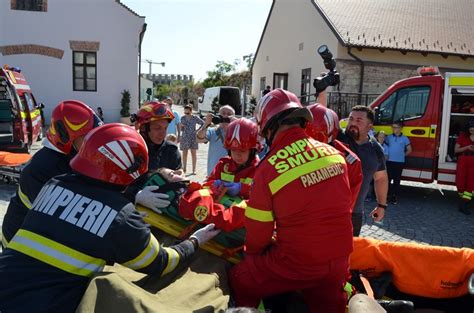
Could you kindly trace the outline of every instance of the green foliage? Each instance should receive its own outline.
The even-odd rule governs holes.
[[[122,95],[121,104],[121,109],[120,113],[121,117],[129,117],[130,115],[130,103],[131,99],[130,92],[127,90],[123,90],[121,94]]]
[[[218,61],[216,65],[214,70],[210,71],[207,72],[208,77],[204,80],[202,84],[204,88],[207,88],[217,86],[223,86],[227,85],[229,74],[233,71],[235,71],[235,65],[230,64],[224,61]]]

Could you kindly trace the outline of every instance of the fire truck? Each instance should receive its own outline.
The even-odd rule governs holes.
[[[403,134],[410,138],[413,151],[406,159],[406,164],[402,174],[402,179],[427,183],[435,181],[442,184],[455,185],[456,157],[454,150],[455,142],[461,131],[465,131],[468,120],[474,118],[474,73],[446,73],[444,77],[439,74],[439,70],[435,67],[423,67],[418,69],[419,76],[404,79],[396,82],[371,103],[370,107],[375,111],[375,116],[374,128],[376,132],[384,130],[386,134],[392,133],[391,126],[394,121],[401,121],[403,125]]]
[[[0,71],[0,150],[14,150],[24,152],[29,152],[32,144],[36,141],[41,139],[43,134],[42,129],[43,123],[41,113],[41,105],[37,103],[29,85],[19,68],[4,66]]]

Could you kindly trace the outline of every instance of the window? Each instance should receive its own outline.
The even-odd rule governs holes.
[[[281,88],[287,90],[288,86],[288,74],[286,73],[274,73],[273,76],[273,86],[276,90],[276,88]]]
[[[265,90],[266,86],[266,77],[261,77],[260,80],[260,93],[261,95],[264,90]]]
[[[96,52],[81,52],[73,51],[73,91],[97,91],[96,58],[97,57]]]
[[[12,3],[11,8],[15,10],[36,11],[46,11],[46,0],[15,0],[17,1],[12,1]]]
[[[301,83],[301,102],[304,106],[305,105],[309,104],[310,98],[311,75],[311,68],[307,68],[302,70]]]
[[[398,90],[388,97],[380,106],[380,122],[383,124],[390,124],[395,121],[403,121],[410,120],[422,117],[425,112],[429,98],[430,92],[430,87],[424,86],[418,87],[409,87]]]

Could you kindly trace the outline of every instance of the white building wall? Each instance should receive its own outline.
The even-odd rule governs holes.
[[[260,99],[260,78],[266,76],[266,85],[273,87],[273,73],[288,73],[288,89],[300,97],[301,90],[301,70],[311,67],[311,94],[315,92],[312,81],[316,77],[325,69],[321,58],[317,52],[317,48],[322,44],[326,44],[336,57],[338,41],[330,29],[310,0],[275,0],[273,10],[253,66],[252,85],[252,94]],[[300,43],[303,43],[303,49],[299,51]]]
[[[48,119],[52,109],[60,101],[66,99],[77,99],[83,101],[95,109],[99,106],[103,108],[106,122],[119,121],[121,93],[125,88],[131,92],[131,102],[130,111],[134,112],[138,107],[138,57],[139,35],[145,19],[138,17],[113,0],[48,0],[48,12],[38,12],[11,10],[10,1],[2,0],[0,4],[0,46],[26,44],[36,44],[64,50],[62,59],[33,54],[8,55],[0,56],[0,64],[7,64],[20,67],[29,82],[37,101],[45,104],[45,114]],[[97,54],[97,92],[73,91],[72,55],[69,40],[82,41],[96,41],[101,43]]]
[[[152,100],[154,96],[154,93],[153,82],[150,80],[140,76],[140,97],[141,103],[142,103],[148,99],[148,96],[146,92],[148,88],[151,88],[152,90],[152,94],[150,97]]]

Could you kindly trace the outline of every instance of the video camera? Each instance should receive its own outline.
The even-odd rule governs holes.
[[[221,115],[217,115],[213,114],[212,117],[212,123],[216,125],[222,123],[229,123],[231,122],[230,118],[226,117],[224,117]]]
[[[337,86],[340,82],[340,76],[336,69],[336,62],[334,58],[327,45],[321,45],[317,50],[323,60],[325,67],[329,72],[321,76],[314,79],[313,84],[315,88],[317,93],[324,91],[328,86]]]

